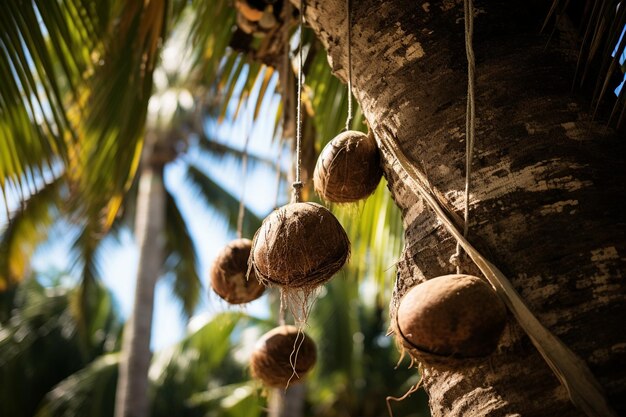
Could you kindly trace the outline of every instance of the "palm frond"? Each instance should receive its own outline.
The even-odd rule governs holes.
[[[184,415],[184,410],[189,406],[185,403],[197,392],[199,387],[207,387],[210,381],[220,386],[224,383],[218,379],[225,376],[233,371],[225,372],[226,368],[232,365],[229,359],[232,348],[231,336],[244,315],[240,313],[229,312],[216,315],[209,322],[177,344],[155,355],[150,371],[150,380],[157,389],[154,398],[153,408],[155,416]]]
[[[65,185],[61,177],[41,187],[39,191],[32,195],[23,203],[23,207],[11,218],[0,236],[0,292],[21,281],[27,274],[29,270],[30,260],[37,246],[47,239],[48,231],[58,215],[59,205],[61,201],[61,189]]]
[[[190,34],[189,42],[194,50],[194,68],[198,68],[204,85],[212,85],[215,81],[230,43],[235,23],[235,11],[228,0],[216,0],[209,2],[198,0],[192,0],[191,7],[195,16]]]
[[[236,230],[239,203],[239,199],[231,194],[205,174],[201,169],[194,165],[189,165],[186,176],[187,180],[190,184],[206,202],[209,207],[210,207],[227,220],[228,224],[232,230]],[[243,233],[244,236],[252,236],[261,224],[261,219],[253,212],[246,207],[244,212]]]
[[[112,309],[110,298],[103,295],[103,290],[100,278],[102,274],[100,263],[102,256],[102,246],[106,235],[101,220],[98,216],[90,216],[83,220],[78,227],[78,232],[72,244],[71,253],[73,260],[71,269],[80,279],[71,301],[71,309],[77,324],[83,350],[88,351],[99,343],[101,334],[98,330],[111,319]]]
[[[200,276],[198,270],[198,263],[196,250],[185,221],[172,195],[168,191],[166,195],[165,244],[165,259],[164,272],[173,274],[174,279],[173,286],[173,291],[176,297],[181,301],[185,315],[189,318],[193,313],[199,300],[202,287]]]
[[[0,391],[0,414],[21,417],[34,415],[38,405],[47,393],[59,382],[76,372],[109,348],[115,348],[115,339],[118,337],[121,325],[111,306],[111,295],[101,286],[97,297],[102,299],[102,303],[95,303],[96,309],[91,316],[103,318],[101,326],[97,329],[98,341],[85,350],[81,343],[78,325],[70,307],[76,292],[76,288],[68,288],[59,284],[62,274],[56,278],[57,284],[43,286],[33,276],[17,287],[10,319],[3,323],[0,335],[0,383],[3,387]],[[77,412],[66,415],[91,415],[93,414]],[[65,392],[65,396],[74,398],[74,392]],[[102,403],[91,403],[95,407],[102,407]],[[92,397],[92,401],[98,398]]]
[[[242,162],[244,154],[243,149],[237,149],[227,144],[207,137],[203,135],[199,139],[198,144],[201,149],[206,151],[212,155],[220,158],[225,161],[234,162],[238,164]],[[246,152],[249,170],[255,170],[260,165],[274,169],[276,161],[248,152]],[[285,173],[281,171],[281,177],[286,177]]]
[[[318,134],[316,144],[321,148],[344,129],[348,110],[348,94],[347,87],[332,74],[326,58],[325,50],[322,48],[312,57],[307,74],[307,83],[309,95],[304,98],[310,101],[310,106],[313,111],[312,117]],[[360,109],[357,105],[354,111],[351,129],[364,130],[363,117]]]
[[[555,15],[555,31],[559,28],[558,19],[579,21],[579,25],[582,29],[574,82],[584,88],[589,85],[592,102],[594,119],[598,114],[603,104],[612,103],[613,109],[608,117],[608,124],[613,123],[619,130],[622,126],[622,121],[620,117],[615,120],[615,115],[626,110],[626,101],[619,95],[610,99],[607,93],[615,89],[624,80],[624,71],[621,67],[623,63],[622,55],[626,49],[626,40],[623,34],[626,29],[626,8],[622,2],[611,0],[572,2],[568,0],[554,0],[548,12],[544,22],[544,29]]]
[[[3,12],[0,18],[0,76],[3,81],[0,85],[0,141],[2,148],[0,155],[0,186],[3,191],[8,184],[18,188],[28,187],[27,178],[41,177],[43,171],[51,168],[51,164],[57,159],[66,163],[70,161],[69,147],[75,137],[64,106],[77,99],[77,90],[85,73],[92,65],[90,54],[95,44],[102,36],[108,17],[108,13],[97,13],[110,5],[108,1],[100,2],[99,6],[81,0],[20,2],[11,0],[4,3]]]
[[[87,366],[66,378],[54,387],[45,397],[35,416],[40,417],[87,416],[100,417],[113,415],[113,410],[115,387],[120,357],[120,353],[113,353],[99,357]]]
[[[123,3],[120,13],[111,29],[111,35],[106,49],[98,59],[103,63],[88,81],[89,91],[83,99],[86,103],[84,113],[78,122],[81,134],[86,138],[78,151],[77,163],[69,173],[72,179],[78,183],[86,197],[87,211],[102,213],[104,207],[105,226],[111,225],[121,204],[124,193],[129,187],[138,166],[142,144],[142,137],[148,102],[152,88],[152,75],[158,57],[159,47],[165,32],[167,13],[167,0],[150,1],[132,0]]]
[[[404,242],[401,214],[393,202],[386,188],[386,183],[383,179],[376,190],[365,202],[358,205],[333,205],[331,208],[346,230],[352,244],[351,259],[346,272],[350,279],[357,280],[366,278],[371,279],[379,286],[378,296],[388,295],[394,281],[397,258],[401,253]]]
[[[262,399],[258,394],[258,389],[253,381],[247,381],[245,382],[226,385],[213,388],[206,391],[197,393],[191,396],[188,401],[189,406],[193,409],[204,410],[213,410],[218,409],[225,413],[225,415],[235,417],[260,417],[265,414]]]

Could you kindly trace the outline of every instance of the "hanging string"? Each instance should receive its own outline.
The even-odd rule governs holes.
[[[301,103],[303,68],[303,59],[302,55],[303,39],[304,7],[304,0],[300,0],[299,40],[298,57],[297,105],[296,136],[296,156],[295,179],[292,185],[293,189],[293,193],[292,202],[300,202],[301,198],[301,190],[303,185],[301,181],[301,153],[302,131],[302,108]]]
[[[467,76],[468,80],[466,114],[466,158],[465,195],[463,236],[467,238],[469,226],[469,196],[471,184],[471,179],[475,131],[475,61],[473,47],[473,0],[464,0],[465,32],[465,45],[467,61]],[[461,270],[461,261],[462,249],[460,243],[457,242],[455,254],[451,257],[450,262],[455,266],[458,274]]]
[[[278,147],[278,155],[274,165],[276,180],[276,188],[273,207],[275,209],[279,207],[278,205],[279,203],[282,178],[281,165],[283,150],[283,139],[282,135],[279,140]]]
[[[279,293],[280,300],[279,313],[279,325],[282,326],[286,325],[287,300],[286,295],[284,291],[280,290]]]
[[[346,0],[347,4],[347,35],[348,75],[348,79],[347,83],[348,87],[348,113],[346,122],[345,127],[345,131],[350,130],[352,118],[352,71],[351,36],[352,29],[351,28],[352,24],[351,17],[352,16],[351,9],[351,0]]]
[[[247,127],[246,136],[242,153],[242,185],[240,198],[239,205],[237,223],[237,236],[240,240],[243,236],[243,224],[245,213],[245,207],[244,200],[246,184],[247,173],[248,157],[248,146],[252,128],[253,122],[252,119]],[[247,104],[246,109],[247,111]]]

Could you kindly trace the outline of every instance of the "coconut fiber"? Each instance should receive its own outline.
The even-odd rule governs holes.
[[[348,238],[342,226],[330,211],[316,203],[305,202],[289,204],[276,210],[265,219],[261,227],[254,236],[250,264],[258,279],[265,285],[276,285],[288,290],[293,289],[312,290],[328,280],[341,269],[349,257],[350,245]]]

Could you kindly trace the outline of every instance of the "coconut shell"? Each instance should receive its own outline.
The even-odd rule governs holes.
[[[245,0],[235,0],[235,7],[238,11],[244,17],[249,21],[254,22],[258,22],[263,17],[264,11],[255,7],[251,5]]]
[[[262,381],[265,386],[277,388],[285,388],[290,384],[300,382],[316,362],[317,357],[316,346],[313,340],[295,326],[287,325],[275,328],[264,335],[257,343],[251,357],[250,364],[252,377]]]
[[[397,332],[403,345],[412,353],[419,352],[442,356],[465,358],[483,357],[492,353],[495,349],[506,322],[506,307],[489,284],[477,277],[457,274],[437,277],[413,287],[401,300],[396,317]]]
[[[319,204],[308,202],[286,205],[276,210],[265,219],[254,237],[251,257],[250,261],[258,279],[265,285],[277,285],[284,288],[297,289],[312,289],[327,281],[342,268],[350,255],[350,243],[342,226],[331,212]]]
[[[374,137],[358,131],[345,131],[334,138],[323,149],[317,161],[314,173],[314,187],[319,196],[327,201],[339,203],[348,203],[364,199],[374,192],[382,176],[382,169],[380,165],[380,154]]]
[[[252,243],[250,239],[238,239],[229,243],[218,255],[211,268],[211,285],[215,293],[231,304],[241,304],[250,302],[260,297],[263,293],[265,288],[258,280],[252,270],[246,280],[248,264]]]

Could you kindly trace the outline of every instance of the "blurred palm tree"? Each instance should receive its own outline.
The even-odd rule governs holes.
[[[28,272],[28,259],[59,213],[69,213],[79,229],[74,246],[83,272],[83,293],[87,293],[97,274],[98,250],[106,233],[120,224],[120,208],[132,218],[135,198],[127,195],[137,193],[137,236],[142,243],[159,245],[155,233],[166,230],[163,247],[146,247],[141,256],[140,277],[147,268],[146,285],[140,284],[136,294],[145,294],[143,301],[137,302],[134,316],[148,319],[139,327],[148,328],[154,282],[162,265],[176,274],[174,292],[182,298],[186,313],[193,312],[199,289],[195,249],[173,195],[163,188],[164,166],[182,156],[192,140],[205,149],[232,156],[242,153],[205,137],[201,118],[215,96],[219,99],[218,118],[223,118],[231,107],[235,119],[254,86],[259,84],[253,116],[258,116],[274,75],[280,74],[279,91],[284,99],[277,113],[275,135],[292,137],[294,116],[293,13],[287,6],[264,9],[275,17],[273,26],[249,28],[242,21],[242,16],[226,2],[176,1],[127,2],[78,0],[63,2],[31,2],[23,9],[10,0],[3,28],[2,69],[12,76],[1,93],[0,120],[7,150],[0,161],[0,184],[4,194],[17,195],[23,206],[11,219],[2,237],[0,286],[9,287]],[[309,178],[317,153],[326,142],[342,129],[348,103],[345,88],[330,74],[323,49],[309,31],[304,32],[304,44],[294,46],[306,50],[305,73],[304,179]],[[396,250],[402,244],[399,217],[380,188],[370,205],[346,210],[341,215],[354,242],[353,261],[358,266],[349,273],[352,278],[371,270],[383,289],[394,259],[389,254],[388,236]],[[189,165],[187,178],[205,198],[235,222],[237,200],[227,193],[198,166]],[[185,57],[164,54],[159,61],[160,46],[166,38],[191,47]],[[147,338],[144,334],[141,352],[137,355],[146,365],[149,354]],[[366,222],[352,222],[356,211],[368,217]],[[353,127],[363,129],[359,112]],[[248,213],[250,228],[259,220]],[[189,35],[182,35],[184,24],[190,27]]]
[[[163,188],[163,177],[165,165],[178,159],[187,148],[192,134],[202,149],[233,157],[240,157],[242,152],[227,145],[209,140],[205,134],[204,125],[199,118],[204,115],[202,90],[193,96],[189,91],[194,83],[202,83],[202,77],[193,80],[188,69],[177,64],[190,56],[173,56],[169,53],[159,66],[156,60],[149,65],[150,77],[156,75],[156,93],[141,93],[151,99],[126,105],[127,112],[117,114],[122,120],[113,119],[118,110],[114,108],[111,115],[98,108],[99,102],[86,105],[89,111],[103,111],[112,126],[120,126],[126,118],[137,116],[140,122],[148,107],[147,128],[144,135],[146,139],[138,183],[149,185],[132,187],[128,181],[120,189],[137,196],[137,235],[140,242],[152,245],[141,250],[138,277],[137,300],[133,317],[144,321],[133,329],[147,329],[142,337],[134,337],[134,330],[129,331],[126,340],[134,340],[142,349],[132,351],[130,363],[143,362],[146,367],[150,354],[149,349],[152,297],[157,276],[170,272],[175,276],[173,291],[182,301],[184,312],[190,316],[199,298],[201,285],[198,271],[196,250],[182,215],[172,194]],[[6,287],[20,280],[28,270],[28,259],[38,244],[46,238],[49,228],[60,213],[69,213],[79,230],[73,246],[78,264],[83,266],[81,292],[86,294],[94,284],[97,273],[98,250],[110,226],[117,228],[123,222],[114,220],[121,207],[126,207],[132,224],[134,197],[127,197],[122,205],[121,195],[113,193],[106,196],[106,187],[93,197],[100,199],[100,211],[93,212],[92,206],[97,207],[99,202],[91,200],[91,183],[77,189],[76,180],[85,181],[84,174],[77,174],[71,158],[67,163],[53,151],[48,159],[61,161],[56,169],[45,170],[36,166],[25,166],[28,175],[9,175],[1,179],[20,189],[22,208],[13,216],[2,235],[2,286]],[[231,226],[235,223],[238,201],[215,182],[198,165],[188,164],[187,180],[209,204],[227,219]],[[43,39],[59,25],[68,24],[65,20],[75,17],[66,8],[84,6],[86,10],[93,6],[88,3],[77,5],[60,5],[54,3],[30,4],[34,16],[52,13],[46,7],[63,11],[56,21],[40,27]],[[120,81],[120,74],[108,74],[109,78],[94,73],[81,87],[115,89],[115,85],[98,85],[107,81],[114,84]],[[45,50],[34,50],[63,67],[70,58],[67,51],[52,50],[55,54]],[[244,229],[249,235],[261,221],[248,209]],[[166,53],[179,48],[189,34],[183,26],[172,39],[175,43]],[[117,143],[139,141],[140,129],[117,138]],[[139,13],[127,4],[120,13],[122,23],[131,17],[126,14]],[[131,377],[126,376],[123,380],[146,380],[148,370],[140,370]],[[79,135],[83,126],[67,124],[66,129],[73,135]],[[182,20],[183,9],[175,8],[170,23]],[[151,13],[163,14],[156,1],[149,9]],[[22,17],[18,8],[13,8],[11,18],[17,21]],[[63,112],[65,103],[57,102],[60,108],[52,109],[70,117],[70,111]],[[53,105],[50,96],[41,106],[42,110]],[[19,146],[12,135],[6,143],[10,146]],[[115,107],[114,96],[102,98]],[[10,154],[3,154],[7,167],[11,164]],[[75,204],[78,195],[89,205]],[[27,44],[24,53],[29,58],[32,46]],[[253,163],[261,160],[251,154],[248,159]],[[129,397],[141,399],[146,395],[133,395],[132,390]],[[102,213],[103,203],[113,208]],[[35,128],[34,138],[45,143],[45,138],[37,137]],[[27,97],[21,97],[24,105],[30,104]],[[34,80],[32,88],[39,86],[41,81]],[[119,93],[123,96],[128,89],[123,87]],[[165,59],[176,59],[174,66]],[[166,235],[162,247],[160,234]],[[139,52],[131,48],[125,54]],[[22,79],[12,80],[20,86]],[[106,130],[96,137],[102,139]],[[122,60],[122,55],[110,58]],[[114,48],[114,41],[106,47]],[[10,117],[6,122],[12,128]],[[82,297],[83,303],[87,303],[87,297]],[[106,166],[107,170],[119,168]],[[32,189],[22,189],[33,184]],[[70,205],[60,203],[70,200]],[[18,32],[25,27],[14,28]],[[120,388],[124,392],[125,381]],[[34,175],[38,168],[40,176]],[[30,68],[21,68],[27,73]],[[80,147],[74,143],[72,149]]]

